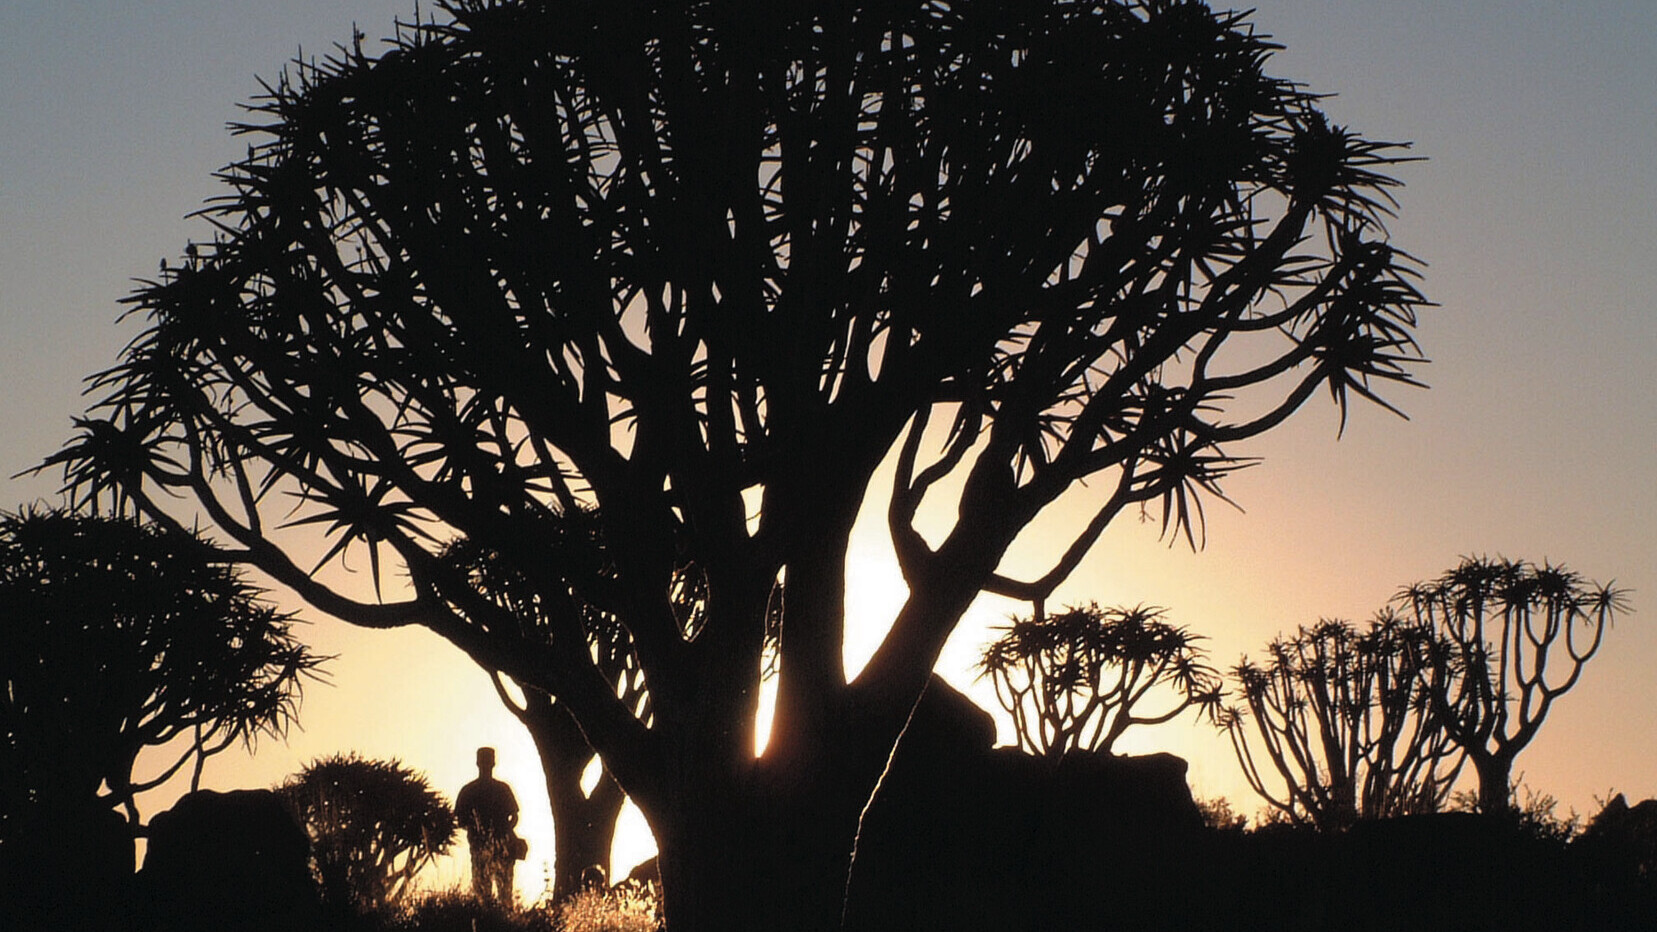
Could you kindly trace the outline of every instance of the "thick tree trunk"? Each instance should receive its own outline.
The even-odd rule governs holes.
[[[1329,811],[1320,814],[1320,820],[1326,824],[1318,826],[1327,831],[1341,831],[1354,825],[1358,818],[1357,796],[1355,782],[1350,774],[1342,774],[1333,778],[1328,793]]]
[[[802,786],[787,794],[728,799],[725,805],[689,800],[688,810],[654,818],[668,932],[724,932],[741,929],[787,929],[793,932],[835,932],[841,928],[848,873],[861,809],[826,802],[826,797],[841,795]]]
[[[569,769],[558,771],[547,768],[546,777],[550,806],[554,820],[555,854],[553,877],[553,899],[560,900],[579,890],[584,871],[595,865],[603,869],[608,879],[611,868],[611,856],[617,819],[626,797],[607,772],[602,774],[591,795],[584,794],[581,786],[582,771]]]
[[[1479,781],[1479,811],[1487,815],[1504,816],[1512,811],[1510,787],[1512,758],[1499,755],[1481,755],[1472,758]]]
[[[582,732],[562,705],[549,700],[545,694],[526,690],[524,708],[517,713],[534,740],[541,760],[554,826],[555,845],[552,895],[556,901],[578,890],[583,872],[593,864],[602,867],[608,877],[616,821],[627,797],[608,772],[603,773],[590,796],[582,790],[583,774],[593,754]]]

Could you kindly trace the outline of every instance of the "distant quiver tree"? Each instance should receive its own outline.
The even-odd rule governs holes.
[[[1166,723],[1192,707],[1214,711],[1221,699],[1222,677],[1203,661],[1198,637],[1163,620],[1165,610],[1145,607],[1100,609],[1096,603],[1052,615],[1017,618],[984,651],[979,669],[993,682],[999,703],[1011,714],[1021,748],[1056,762],[1072,749],[1108,754],[1119,737],[1131,726]]]
[[[1579,682],[1584,667],[1600,650],[1606,630],[1629,606],[1626,592],[1610,584],[1595,583],[1563,566],[1504,559],[1468,558],[1438,578],[1408,587],[1395,600],[1419,628],[1434,635],[1418,642],[1425,653],[1419,665],[1422,689],[1452,739],[1464,750],[1479,777],[1478,810],[1496,815],[1512,813],[1512,766],[1519,753],[1534,739],[1555,701]]]
[[[1257,664],[1245,658],[1231,672],[1241,704],[1223,709],[1217,721],[1225,729],[1249,786],[1277,813],[1292,822],[1331,831],[1347,828],[1356,821],[1438,811],[1449,797],[1464,757],[1431,703],[1415,665],[1429,635],[1386,610],[1361,629],[1347,621],[1325,620],[1268,644],[1266,661]]]
[[[455,834],[455,821],[448,802],[418,773],[395,760],[365,759],[355,753],[316,759],[282,784],[278,791],[289,802],[311,839],[314,870],[325,901],[366,911],[382,910],[398,903],[419,871],[449,849]]]
[[[675,930],[838,927],[858,821],[951,631],[979,593],[1046,599],[1123,509],[1159,512],[1165,532],[1197,543],[1204,499],[1243,461],[1234,446],[1277,426],[1320,391],[1340,407],[1413,379],[1415,313],[1423,302],[1383,226],[1400,149],[1328,123],[1313,92],[1264,71],[1274,46],[1242,16],[1184,0],[786,4],[745,0],[684,4],[449,0],[444,21],[403,28],[382,55],[354,46],[285,74],[252,107],[250,149],[207,212],[215,236],[130,299],[147,324],[119,363],[94,381],[102,399],[56,462],[81,499],[116,500],[165,522],[186,493],[227,539],[226,555],[255,564],[319,608],[363,627],[428,626],[488,667],[557,699],[649,822],[658,841],[667,925]],[[850,682],[843,661],[848,536],[866,499],[883,512],[910,596],[866,666]],[[536,590],[535,631],[441,556],[459,538],[490,551]],[[1086,513],[1031,578],[1014,579],[1000,564],[1021,530],[1061,499]],[[594,658],[592,620],[614,619],[649,695],[645,713]],[[754,757],[760,683],[776,672],[775,718],[764,757]],[[370,593],[334,585],[341,560],[380,584]],[[581,515],[582,535],[556,530]]]

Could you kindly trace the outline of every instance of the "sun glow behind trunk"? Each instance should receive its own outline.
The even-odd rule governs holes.
[[[854,529],[846,569],[846,595],[843,661],[848,679],[855,679],[878,648],[908,596],[908,590],[877,515],[873,525],[861,517]],[[755,756],[762,756],[769,742],[777,692],[777,680],[772,678],[762,682],[756,722]]]

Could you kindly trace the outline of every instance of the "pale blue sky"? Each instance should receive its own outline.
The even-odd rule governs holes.
[[[1287,46],[1272,70],[1331,94],[1330,115],[1371,137],[1412,141],[1427,161],[1405,166],[1394,242],[1429,263],[1423,290],[1440,305],[1422,323],[1431,390],[1397,395],[1412,420],[1361,411],[1337,444],[1333,417],[1319,404],[1250,450],[1267,462],[1228,487],[1247,513],[1211,508],[1210,545],[1199,556],[1159,546],[1152,531],[1129,523],[1113,529],[1067,591],[1070,599],[1167,605],[1174,620],[1206,634],[1221,663],[1321,614],[1364,618],[1404,583],[1436,574],[1471,552],[1555,560],[1633,588],[1636,608],[1519,765],[1529,783],[1586,812],[1610,789],[1657,797],[1657,388],[1657,313],[1657,3],[1537,0],[1261,0],[1253,22]],[[0,473],[24,470],[59,445],[81,405],[80,378],[111,363],[136,327],[114,325],[117,298],[204,228],[182,217],[218,191],[209,174],[244,149],[223,127],[300,46],[320,53],[359,24],[372,40],[414,9],[406,0],[146,0],[2,0],[0,21]],[[223,783],[269,783],[316,756],[353,746],[370,755],[403,757],[451,794],[468,775],[471,747],[483,737],[503,745],[503,764],[533,753],[477,674],[425,637],[351,632],[321,618],[313,629],[322,649],[340,653],[333,686],[308,691],[302,735],[211,771]],[[1188,755],[1198,791],[1256,809],[1221,740],[1205,732],[1147,730],[1140,741]],[[956,682],[983,629],[1004,608],[984,605],[947,655]],[[51,479],[21,478],[5,485],[0,508],[54,494]],[[515,781],[527,796],[536,780],[530,761]],[[878,567],[861,588],[872,598],[882,590]]]

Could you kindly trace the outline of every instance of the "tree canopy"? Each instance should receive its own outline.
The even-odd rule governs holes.
[[[1166,531],[1198,541],[1202,500],[1245,460],[1234,446],[1276,426],[1321,390],[1341,407],[1413,380],[1415,312],[1424,302],[1383,228],[1400,149],[1327,122],[1313,92],[1264,71],[1273,46],[1244,19],[1191,2],[650,3],[451,0],[445,21],[408,27],[378,56],[356,44],[274,80],[251,108],[248,156],[223,171],[226,193],[204,211],[217,232],[131,298],[148,323],[119,364],[95,380],[102,399],[58,461],[83,497],[111,495],[165,521],[171,493],[186,492],[211,519],[231,555],[253,562],[321,608],[362,626],[427,625],[488,666],[558,697],[657,830],[670,923],[747,923],[718,909],[833,917],[858,816],[945,641],[979,592],[1046,599],[1123,509],[1159,510]],[[855,683],[842,665],[847,537],[866,497],[884,512],[910,598]],[[1085,480],[1087,509],[1044,573],[1023,580],[1001,572],[1002,557],[1026,525]],[[441,555],[458,538],[487,551],[534,583],[541,628],[534,635]],[[616,619],[649,695],[647,717],[594,662],[590,621]],[[772,742],[756,763],[754,721],[770,644],[778,679]],[[367,563],[378,598],[335,586],[312,567],[352,558]],[[750,896],[757,873],[776,873],[786,811],[792,872]],[[921,521],[923,500],[953,504],[941,526]]]
[[[292,633],[292,617],[261,600],[261,592],[230,567],[214,560],[215,550],[191,535],[123,519],[53,510],[28,510],[0,516],[0,685],[0,784],[7,818],[29,807],[122,807],[136,827],[136,795],[166,782],[194,759],[198,777],[202,759],[242,741],[251,743],[260,733],[282,735],[295,714],[302,678],[321,663]],[[135,764],[146,751],[156,755],[143,778],[134,779]]]

